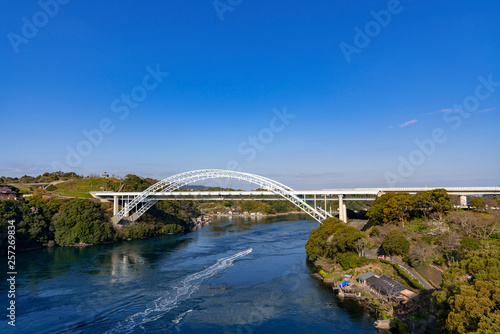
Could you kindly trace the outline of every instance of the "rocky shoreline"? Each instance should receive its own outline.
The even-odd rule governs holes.
[[[209,215],[201,215],[197,217],[189,219],[188,224],[189,232],[191,232],[195,231],[200,228],[211,223],[213,218]]]
[[[242,212],[231,212],[223,213],[225,212],[208,213],[205,215],[208,215],[214,217],[243,217],[248,218],[246,217],[254,218],[258,217],[259,218],[270,217],[283,216],[293,214],[302,214],[305,212],[301,211],[290,211],[292,212],[280,213],[276,213],[270,214],[259,212],[251,212],[253,213],[246,212],[240,213]]]
[[[242,213],[237,212],[233,213],[224,213],[219,212],[215,213],[209,213],[203,214],[198,217],[189,219],[188,224],[189,231],[191,232],[195,231],[203,226],[207,225],[213,222],[214,217],[226,217],[230,218],[234,217],[253,218],[261,218],[270,217],[283,216],[291,214],[299,214],[303,212],[293,212],[283,213],[267,214],[259,212],[257,213],[250,213],[246,212]]]

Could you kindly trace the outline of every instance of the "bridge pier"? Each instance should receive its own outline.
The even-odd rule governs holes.
[[[128,195],[126,199],[123,195],[121,203],[122,207],[122,209],[126,208],[128,206],[129,200]],[[122,217],[124,218],[128,218],[130,214],[129,212],[125,212],[124,216]]]
[[[339,214],[339,219],[345,223],[347,223],[347,215],[346,206],[344,203],[343,199],[343,195],[338,195],[339,201],[339,210],[338,208]]]
[[[119,206],[118,195],[114,195],[113,198],[113,215],[116,216],[118,214],[119,210]]]
[[[347,224],[348,217],[347,216],[346,204],[344,203],[342,208],[343,212],[343,222]]]
[[[128,225],[134,223],[138,219],[137,215],[133,214],[129,217],[123,217],[123,218],[118,215],[114,215],[111,219],[111,223],[117,228],[121,228],[123,226]]]
[[[467,196],[465,195],[461,195],[460,198],[460,205],[463,206],[467,206]]]
[[[339,215],[339,219],[343,221],[344,220],[343,217],[343,208],[342,210],[343,204],[343,195],[338,195],[339,201],[339,205],[338,209]]]

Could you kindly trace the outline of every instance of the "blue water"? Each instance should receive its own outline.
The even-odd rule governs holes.
[[[291,215],[258,220],[238,219],[216,221],[194,233],[80,248],[71,247],[41,250],[17,255],[17,267],[18,273],[16,297],[17,315],[15,329],[3,322],[0,331],[11,333],[241,333],[377,333],[373,326],[374,318],[355,302],[348,301],[340,302],[326,285],[311,277],[312,270],[307,263],[304,247],[310,231],[318,225],[305,216]],[[8,305],[6,285],[2,285],[0,305]]]

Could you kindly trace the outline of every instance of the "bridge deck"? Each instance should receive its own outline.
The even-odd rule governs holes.
[[[310,190],[293,190],[292,193],[298,196],[316,196],[321,198],[345,195],[376,196],[381,193],[394,192],[405,192],[414,193],[443,188],[451,195],[468,195],[491,194],[500,194],[500,187],[409,187],[405,188],[365,188]],[[217,197],[222,196],[272,196],[277,195],[271,191],[175,191],[173,192],[157,192],[154,196],[161,197],[180,197],[213,196]],[[127,196],[134,197],[140,194],[140,192],[114,192],[103,191],[99,192],[91,192],[96,197],[107,198],[115,196]]]

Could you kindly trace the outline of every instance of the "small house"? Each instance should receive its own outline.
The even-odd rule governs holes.
[[[386,276],[373,275],[365,280],[365,285],[380,294],[388,297],[392,301],[404,304],[416,296],[416,293],[412,291],[408,288],[402,284]]]
[[[11,187],[7,185],[0,185],[0,192],[7,191],[11,191]]]
[[[11,199],[16,200],[18,199],[18,195],[17,192],[12,191],[11,187],[7,185],[0,185],[0,199]]]
[[[374,276],[376,276],[376,274],[372,272],[366,272],[368,273],[364,273],[358,276],[358,282],[362,285],[366,285],[366,280],[371,277]]]

